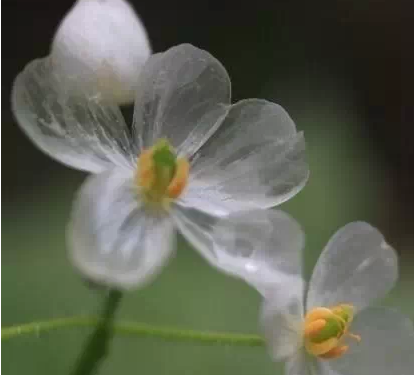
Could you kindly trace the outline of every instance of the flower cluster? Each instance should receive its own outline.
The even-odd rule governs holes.
[[[102,7],[101,1],[80,1],[59,29],[50,56],[30,63],[15,79],[12,96],[13,111],[20,127],[41,150],[67,166],[92,173],[78,192],[67,233],[70,260],[87,279],[113,288],[130,289],[143,286],[154,278],[174,253],[176,232],[180,232],[211,265],[220,270],[243,279],[263,295],[261,322],[271,355],[276,361],[285,360],[287,375],[352,375],[365,373],[408,375],[413,364],[414,331],[412,323],[397,312],[368,306],[391,289],[397,278],[397,256],[378,231],[366,223],[351,223],[337,232],[323,251],[307,287],[302,277],[301,257],[305,237],[296,221],[284,212],[268,210],[295,196],[305,185],[309,175],[303,134],[281,106],[261,99],[246,99],[231,105],[230,78],[221,63],[207,52],[185,43],[151,56],[142,67],[134,56],[130,59],[109,59],[108,51],[114,46],[124,49],[132,34],[141,30],[122,0],[102,2],[117,11],[110,13],[126,42],[103,45],[94,42],[95,33],[84,32],[100,54],[83,60],[72,51],[80,51],[76,22],[92,7]],[[118,105],[129,100],[132,91],[136,91],[132,127],[126,125]],[[117,71],[117,65],[128,71],[135,65],[137,72],[132,86],[124,88],[129,76],[106,74]],[[130,21],[121,27],[123,16]]]

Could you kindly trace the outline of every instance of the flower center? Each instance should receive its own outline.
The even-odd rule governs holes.
[[[341,343],[345,337],[349,337],[359,342],[361,337],[348,332],[349,327],[353,319],[353,306],[348,304],[341,304],[331,308],[318,307],[313,309],[307,313],[305,319],[304,334],[305,346],[308,352],[313,355],[323,359],[332,359],[340,357],[348,351],[349,346]]]
[[[170,202],[178,198],[183,191],[187,184],[189,172],[189,162],[184,158],[177,158],[173,148],[170,145],[167,140],[161,139],[151,148],[142,152],[138,160],[135,181],[141,192],[145,202],[151,205],[160,206],[164,208],[168,208]]]

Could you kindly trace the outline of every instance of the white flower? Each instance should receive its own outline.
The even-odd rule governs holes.
[[[89,69],[95,73],[100,91],[110,100],[118,104],[132,103],[138,82],[138,74],[151,53],[151,49],[145,28],[131,6],[124,0],[78,0],[62,21],[57,30],[52,43],[51,57],[57,60],[63,70],[62,75],[77,75],[79,71],[83,71],[82,65],[87,65]],[[77,83],[77,87],[81,90],[84,80],[81,76]],[[90,85],[90,78],[85,82]]]
[[[95,281],[123,288],[132,288],[150,280],[173,253],[177,229],[213,265],[218,262],[213,243],[212,230],[217,219],[230,213],[251,208],[266,208],[278,205],[295,195],[305,185],[308,175],[303,134],[297,133],[293,121],[279,105],[254,98],[230,105],[230,81],[226,71],[219,61],[206,52],[189,45],[181,45],[151,56],[140,74],[131,133],[124,121],[118,107],[101,99],[93,90],[85,92],[83,97],[73,94],[71,85],[62,85],[62,78],[54,68],[53,62],[48,58],[31,62],[15,81],[12,98],[14,112],[20,126],[38,147],[57,160],[72,167],[94,173],[83,186],[76,201],[68,234],[70,255],[75,265],[88,277]],[[79,72],[84,77],[89,75]]]
[[[264,211],[246,214],[233,214],[216,229],[217,237],[222,239],[217,250],[221,255],[222,268],[243,278],[258,289],[264,297],[261,319],[262,328],[272,357],[275,361],[286,360],[285,374],[293,375],[410,375],[414,366],[414,328],[412,322],[398,312],[384,308],[370,307],[374,300],[384,296],[393,287],[398,275],[397,255],[377,229],[364,222],[356,222],[346,225],[333,236],[322,253],[315,267],[306,294],[300,279],[300,252],[303,242],[303,235],[298,225],[281,212]],[[250,222],[263,223],[254,235],[243,236],[244,242],[237,244],[237,240]],[[248,272],[248,264],[257,266],[254,274]],[[227,241],[222,233],[226,228],[231,230]]]

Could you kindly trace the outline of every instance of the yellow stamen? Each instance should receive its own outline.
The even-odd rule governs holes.
[[[304,333],[305,337],[309,337],[314,336],[314,335],[319,333],[326,325],[326,321],[323,319],[318,319],[309,323],[305,326]]]
[[[153,207],[160,207],[164,209],[168,208],[170,203],[181,195],[187,185],[190,166],[188,161],[184,158],[176,158],[173,148],[169,144],[166,140],[159,140],[152,148],[143,151],[139,157],[137,163],[137,169],[135,177],[135,182],[146,203]]]
[[[349,347],[349,346],[344,345],[342,346],[337,346],[329,351],[323,354],[319,355],[320,358],[327,359],[335,359],[340,357],[348,351]]]
[[[355,334],[349,333],[348,329],[353,319],[353,306],[348,304],[341,304],[332,308],[318,307],[313,309],[306,314],[304,322],[304,327],[303,331],[305,347],[309,353],[320,358],[327,359],[333,359],[338,358],[346,353],[349,348],[347,345],[342,345],[341,342],[344,337],[349,337],[360,343],[361,337]]]
[[[167,193],[168,197],[173,198],[177,198],[183,191],[187,184],[189,174],[189,170],[190,166],[188,161],[183,158],[179,158],[176,162],[176,172],[167,189]]]
[[[306,314],[305,321],[305,325],[306,325],[316,320],[323,319],[327,318],[332,316],[333,313],[330,309],[322,307],[318,307],[313,309],[309,312]]]
[[[316,356],[319,356],[328,352],[338,346],[339,339],[333,337],[321,343],[315,343],[307,342],[306,344],[306,348],[310,354],[312,354]]]
[[[136,181],[137,185],[143,188],[148,189],[150,188],[154,181],[154,163],[152,158],[153,156],[153,150],[150,149],[142,152],[138,160],[138,172],[136,176]]]

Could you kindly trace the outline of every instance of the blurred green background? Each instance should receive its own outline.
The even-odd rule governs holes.
[[[404,50],[398,32],[400,15],[397,2],[347,1],[332,2],[323,0],[290,2],[274,1],[258,5],[237,3],[193,2],[158,3],[143,0],[132,2],[146,25],[155,52],[182,42],[189,42],[208,50],[226,65],[232,79],[234,100],[250,97],[261,97],[278,102],[286,108],[306,136],[311,173],[307,187],[296,197],[282,206],[302,224],[307,236],[306,271],[308,276],[317,257],[331,235],[344,224],[355,220],[365,220],[378,227],[400,254],[401,279],[397,287],[383,303],[398,306],[414,320],[413,191],[413,146],[408,141],[413,134],[408,107],[401,95],[399,53]],[[19,22],[19,34],[5,38],[3,47],[2,124],[3,145],[2,310],[2,326],[28,322],[98,312],[104,295],[87,287],[68,262],[65,247],[65,228],[70,212],[72,199],[86,175],[70,170],[47,158],[28,141],[16,126],[10,111],[9,96],[13,79],[26,63],[47,53],[54,30],[73,2],[33,1],[3,1],[5,30],[11,30]],[[245,284],[212,270],[181,238],[176,257],[154,283],[144,289],[126,295],[118,312],[118,319],[193,329],[251,333],[258,333],[259,296]],[[271,362],[264,348],[215,347],[130,337],[117,337],[112,341],[110,354],[102,366],[99,374],[280,374],[282,367]],[[55,331],[37,336],[21,337],[2,343],[2,368],[5,374],[69,374],[90,332],[87,328]],[[130,116],[130,107],[124,113]]]

